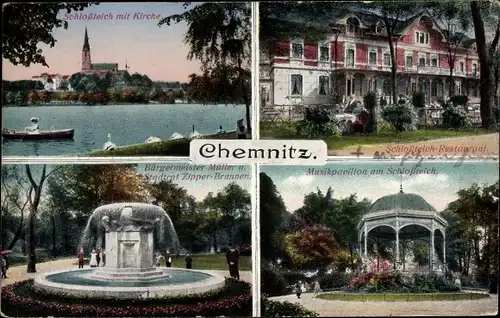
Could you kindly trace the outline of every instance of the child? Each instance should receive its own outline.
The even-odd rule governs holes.
[[[302,286],[301,281],[298,281],[295,285],[295,291],[298,299],[302,298],[301,297],[302,290]]]

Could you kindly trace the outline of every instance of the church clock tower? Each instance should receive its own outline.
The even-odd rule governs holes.
[[[85,32],[84,41],[82,52],[82,67],[81,72],[86,72],[91,71],[91,53],[88,35],[87,30],[87,28],[85,28]]]

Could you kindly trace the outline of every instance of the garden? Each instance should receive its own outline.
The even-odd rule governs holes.
[[[352,301],[408,301],[475,300],[489,298],[491,293],[495,293],[498,280],[497,259],[488,245],[479,250],[479,258],[474,260],[467,252],[475,242],[482,239],[473,229],[495,222],[498,206],[489,204],[495,200],[491,193],[498,193],[498,183],[483,188],[473,185],[467,189],[460,190],[458,199],[448,205],[447,209],[439,214],[448,221],[446,248],[447,269],[429,270],[429,247],[425,240],[399,240],[404,252],[403,259],[407,269],[396,266],[394,247],[390,242],[375,243],[371,241],[368,245],[368,259],[362,261],[358,240],[359,236],[357,225],[373,203],[366,199],[360,199],[355,195],[341,199],[332,198],[334,189],[328,188],[325,192],[319,189],[304,196],[303,205],[292,213],[288,211],[272,179],[265,173],[260,173],[261,217],[267,220],[261,224],[261,240],[267,244],[261,244],[261,291],[263,296],[272,301],[282,302],[283,310],[301,312],[302,317],[315,314],[301,311],[315,308],[308,306],[309,297],[325,300]],[[294,296],[298,283],[302,292],[311,295],[305,300],[299,300]],[[484,219],[472,221],[469,211],[483,211]],[[487,229],[483,237],[491,237],[492,244],[497,244],[497,236]],[[295,298],[301,305],[288,302]],[[264,305],[262,315],[268,315]],[[319,284],[320,290],[315,290],[315,284]]]
[[[368,92],[364,97],[363,105],[359,104],[351,110],[350,117],[345,114],[335,114],[323,107],[317,106],[304,107],[303,119],[296,121],[283,119],[272,122],[268,120],[260,122],[260,134],[263,138],[284,139],[319,138],[326,142],[329,150],[338,150],[352,146],[360,146],[373,145],[397,142],[406,143],[447,138],[471,136],[498,132],[498,124],[490,125],[487,129],[481,128],[479,113],[468,106],[468,96],[456,95],[448,101],[440,101],[439,105],[433,108],[426,105],[424,93],[416,92],[409,98],[401,96],[397,104],[389,105],[383,97],[378,98],[375,92]],[[498,108],[493,108],[494,117],[499,118]]]
[[[215,292],[206,293],[197,295],[162,297],[147,299],[124,300],[108,298],[78,298],[66,295],[50,293],[39,290],[33,286],[33,280],[22,281],[2,288],[2,312],[8,316],[19,317],[39,316],[78,317],[168,317],[223,316],[246,316],[252,310],[251,289],[250,283],[228,279],[224,288]]]

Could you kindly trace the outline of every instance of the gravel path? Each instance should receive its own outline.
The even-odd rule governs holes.
[[[48,262],[40,263],[36,265],[37,273],[26,273],[27,265],[14,266],[8,269],[7,277],[9,278],[0,280],[0,286],[3,286],[31,278],[35,278],[37,274],[51,271],[55,271],[65,269],[73,269],[78,267],[74,264],[77,260],[74,258],[69,258]],[[240,271],[240,279],[252,283],[252,275],[250,271]],[[224,271],[214,270],[213,272],[220,274],[224,276],[229,277],[229,271]],[[87,265],[85,268],[89,268]]]
[[[359,156],[372,156],[376,151],[381,152],[388,152],[389,145],[392,150],[392,154],[401,156],[405,154],[405,150],[401,150],[396,146],[413,146],[414,148],[422,146],[421,155],[434,155],[436,156],[445,154],[449,156],[455,155],[454,151],[450,151],[450,147],[484,147],[479,153],[475,153],[476,157],[478,155],[489,156],[494,155],[498,156],[499,152],[499,133],[494,133],[492,134],[486,134],[462,137],[448,138],[433,140],[399,144],[397,143],[370,145],[363,146],[361,150],[364,154]],[[339,150],[329,150],[327,155],[334,156],[351,156],[358,150],[359,146],[350,146]],[[455,154],[458,156],[464,152]]]
[[[340,301],[326,300],[315,298],[312,293],[302,294],[301,299],[297,299],[296,295],[290,295],[275,297],[269,299],[280,301],[286,301],[299,304],[307,308],[316,312],[321,316],[349,317],[370,316],[414,316],[418,315],[423,316],[463,316],[494,315],[498,314],[498,295],[492,295],[489,299],[454,301],[442,301],[398,302],[370,302],[348,301]]]

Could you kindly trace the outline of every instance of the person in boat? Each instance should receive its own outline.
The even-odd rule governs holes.
[[[31,132],[39,132],[39,122],[38,118],[32,117],[31,120],[30,119],[32,125],[28,127],[26,127],[26,131]]]

